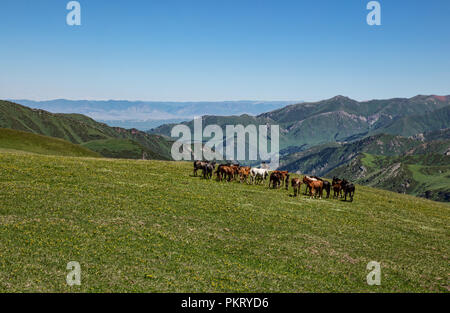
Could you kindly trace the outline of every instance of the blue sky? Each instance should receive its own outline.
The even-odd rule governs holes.
[[[382,26],[369,26],[366,22],[368,0],[325,1],[243,0],[160,0],[81,0],[82,26],[69,27],[66,23],[66,0],[1,0],[0,5],[0,98],[26,99],[110,99],[178,101],[248,100],[320,100],[340,94],[360,100],[376,98],[409,97],[419,94],[450,94],[450,0],[417,1],[395,0],[381,0]]]

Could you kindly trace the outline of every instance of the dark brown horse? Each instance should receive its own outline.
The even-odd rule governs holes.
[[[283,179],[283,177],[281,173],[277,171],[275,171],[270,174],[269,183],[269,188],[270,188],[272,184],[273,189],[278,188],[281,186]]]
[[[272,174],[275,173],[279,175],[280,175],[280,179],[281,183],[280,186],[281,186],[283,182],[287,191],[288,190],[289,182],[290,175],[288,171],[273,171]]]
[[[213,162],[209,162],[202,167],[203,173],[203,177],[206,179],[210,179],[212,178],[216,163],[214,160]]]
[[[204,167],[209,163],[206,161],[194,161],[194,170],[193,172],[194,176],[197,176],[197,171],[200,169],[204,169]]]
[[[344,179],[341,184],[343,192],[344,192],[345,197],[344,201],[347,201],[347,195],[349,195],[351,203],[353,201],[353,197],[355,192],[355,188],[354,184],[349,182]]]

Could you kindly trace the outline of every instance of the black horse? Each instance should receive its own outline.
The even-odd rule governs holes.
[[[350,202],[352,202],[355,191],[355,187],[353,183],[348,182],[347,180],[343,179],[341,183],[342,189],[344,193],[344,201],[347,201],[347,196],[348,194],[350,198]]]

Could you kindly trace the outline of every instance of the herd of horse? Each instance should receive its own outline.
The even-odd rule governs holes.
[[[311,198],[322,198],[324,190],[326,193],[326,198],[330,197],[332,190],[334,199],[343,198],[346,202],[348,196],[351,202],[354,196],[355,190],[354,184],[344,179],[333,177],[332,182],[323,179],[316,176],[310,176],[306,175],[302,178],[294,178],[290,179],[291,174],[287,171],[280,171],[278,170],[272,171],[262,168],[254,168],[230,163],[217,165],[216,161],[194,161],[194,176],[198,176],[198,170],[202,171],[203,178],[208,179],[212,179],[215,174],[218,181],[225,181],[230,182],[235,180],[241,183],[254,184],[264,184],[268,179],[270,188],[278,189],[284,185],[285,189],[289,191],[289,184],[293,189],[295,198],[300,194],[302,183],[306,186],[304,195],[308,195],[308,191]]]

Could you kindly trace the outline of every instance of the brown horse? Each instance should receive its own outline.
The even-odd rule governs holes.
[[[238,164],[233,164],[229,167],[232,167],[234,171],[233,178],[236,179],[239,174],[240,165]]]
[[[300,192],[302,181],[298,178],[292,178],[291,183],[292,187],[294,191],[294,197],[301,193]]]
[[[208,164],[208,162],[204,161],[194,161],[194,168],[193,172],[194,176],[197,176],[197,172],[200,168],[201,169],[204,171],[204,169]]]
[[[288,171],[274,171],[271,173],[276,173],[281,176],[280,177],[281,184],[279,185],[281,186],[283,182],[285,182],[284,183],[286,190],[288,190],[289,182],[290,175]]]
[[[331,189],[331,184],[330,182],[323,179],[319,177],[315,176],[310,176],[310,177],[323,182],[323,190],[325,190],[327,194],[327,198],[329,198]]]
[[[276,171],[275,171],[270,174],[269,183],[269,188],[270,188],[272,184],[272,186],[275,190],[275,188],[279,188],[282,182],[282,175],[280,172]]]
[[[231,166],[221,164],[217,169],[215,173],[216,173],[218,182],[219,181],[223,181],[221,180],[226,179],[227,181],[231,181],[233,178],[235,174],[235,168]]]
[[[351,203],[353,201],[353,197],[355,192],[355,188],[354,184],[343,179],[341,184],[343,192],[344,192],[344,197],[345,197],[344,201],[347,201],[347,195],[349,195]]]
[[[245,179],[245,182],[248,183],[248,176],[249,178],[251,168],[249,167],[240,167],[239,169],[240,181],[242,184]]]
[[[316,189],[318,192],[318,194],[320,198],[322,198],[323,186],[323,181],[318,180],[310,177],[308,176],[304,176],[303,181],[310,189],[310,195],[311,197],[315,197],[316,195]]]
[[[340,194],[342,199],[342,180],[336,177],[333,177],[332,184],[334,195],[333,193],[333,198],[336,199],[337,199]]]

